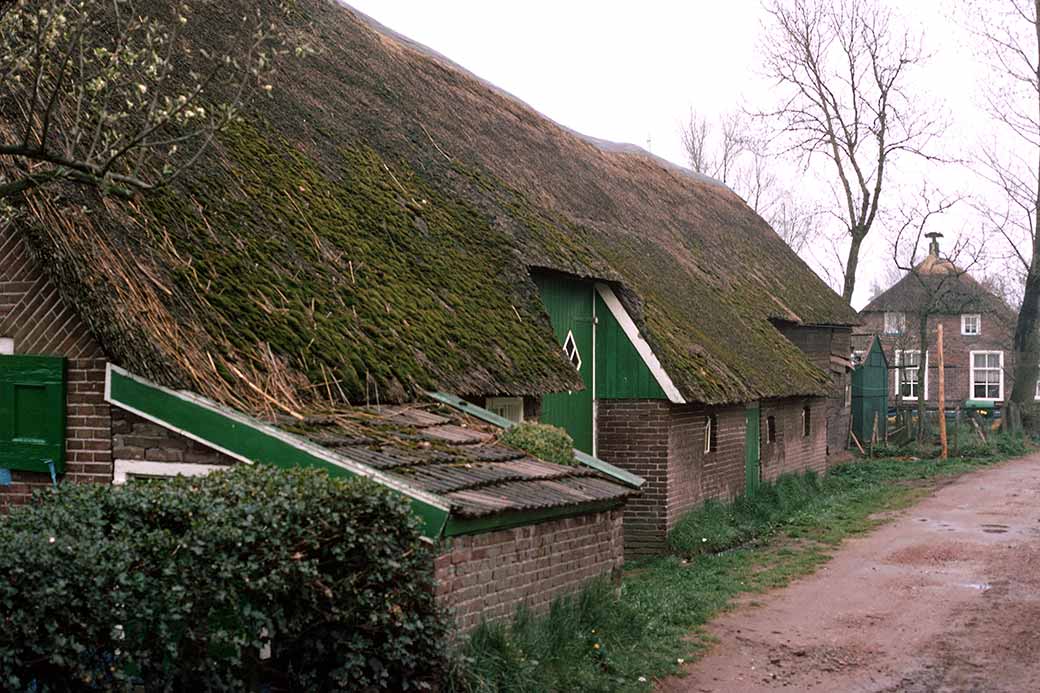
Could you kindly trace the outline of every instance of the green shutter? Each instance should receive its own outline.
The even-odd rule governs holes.
[[[0,356],[0,468],[40,472],[50,472],[49,462],[53,462],[56,472],[64,471],[65,455],[65,418],[66,404],[65,359],[56,357],[28,356]]]

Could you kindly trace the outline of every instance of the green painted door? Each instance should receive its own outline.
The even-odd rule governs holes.
[[[591,283],[565,277],[543,275],[535,278],[557,339],[567,357],[578,371],[586,387],[581,391],[548,394],[543,397],[541,418],[543,422],[564,428],[572,436],[576,448],[589,454],[593,454],[593,401],[592,378],[594,359],[594,288]]]
[[[746,454],[745,469],[746,493],[751,494],[759,485],[761,476],[760,471],[760,408],[758,403],[746,407],[746,433],[745,450]]]

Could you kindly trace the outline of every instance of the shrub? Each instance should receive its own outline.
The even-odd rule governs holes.
[[[568,465],[576,465],[573,440],[567,432],[560,428],[546,424],[525,422],[517,425],[506,431],[502,438],[504,444],[520,449],[531,455],[553,463]]]
[[[132,483],[122,488],[93,485],[66,485],[58,493],[38,495],[32,505],[13,510],[0,527],[0,690],[128,690],[139,684],[147,690],[249,690],[263,684],[273,690],[412,690],[433,687],[443,671],[441,648],[446,626],[434,603],[430,556],[419,539],[416,522],[405,500],[367,481],[338,481],[318,472],[244,467],[205,478]],[[270,658],[260,658],[264,647],[270,647]]]

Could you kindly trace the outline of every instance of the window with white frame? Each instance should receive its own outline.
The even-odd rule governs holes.
[[[1036,387],[1034,399],[1040,400],[1040,379],[1038,379]]]
[[[924,359],[924,368],[921,367],[922,361],[921,352],[917,350],[904,350],[896,352],[897,376],[897,388],[900,395],[904,400],[918,400],[919,392],[923,392],[926,400],[928,396],[927,389],[927,355]]]
[[[495,414],[515,423],[522,423],[524,420],[524,403],[522,397],[488,397],[485,401],[485,408]]]
[[[704,453],[714,452],[717,448],[717,432],[718,422],[716,414],[712,413],[705,416],[704,437]]]
[[[961,317],[961,334],[968,336],[976,336],[981,334],[981,314],[963,314]]]
[[[971,398],[976,399],[998,400],[1003,399],[1003,351],[971,351],[970,355],[971,363],[970,386]]]
[[[884,334],[902,334],[905,332],[906,318],[905,313],[899,312],[884,312]]]

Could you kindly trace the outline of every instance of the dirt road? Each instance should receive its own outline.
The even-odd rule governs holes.
[[[759,599],[761,607],[745,606],[722,616],[708,628],[720,641],[708,655],[688,668],[688,676],[664,681],[658,691],[670,693],[720,691],[747,692],[786,689],[794,691],[971,691],[1027,693],[1040,690],[1040,454],[965,476],[944,487],[868,536],[849,541],[818,573]]]

